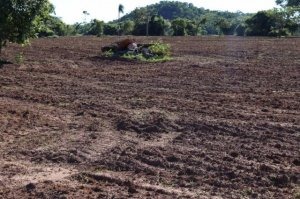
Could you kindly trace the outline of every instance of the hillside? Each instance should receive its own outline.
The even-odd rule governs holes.
[[[130,13],[123,16],[120,20],[121,21],[130,20],[134,20],[136,16],[135,15],[140,12],[143,11],[143,12],[147,10],[150,15],[158,15],[163,17],[164,19],[171,20],[178,18],[183,18],[192,20],[196,20],[202,17],[204,17],[210,15],[214,15],[225,18],[230,19],[236,18],[237,20],[242,17],[243,19],[245,16],[249,16],[252,14],[244,14],[246,13],[238,12],[234,13],[225,11],[213,11],[208,9],[195,7],[192,3],[186,3],[174,1],[161,1],[158,3],[139,8],[136,9]]]
[[[164,20],[171,21],[179,18],[194,21],[196,26],[198,26],[200,22],[203,30],[201,34],[220,34],[221,31],[224,34],[233,34],[235,29],[239,24],[243,24],[248,17],[252,16],[252,14],[239,12],[234,13],[225,11],[213,11],[208,9],[195,7],[192,3],[186,3],[174,1],[161,1],[161,2],[144,7],[138,8],[120,18],[119,22],[132,21],[136,23],[145,23],[148,17],[157,16],[162,17]],[[219,30],[223,28],[224,30]]]

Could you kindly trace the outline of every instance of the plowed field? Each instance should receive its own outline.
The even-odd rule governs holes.
[[[119,39],[115,37],[67,37],[65,38],[41,39],[33,40],[29,46],[23,48],[12,44],[5,48],[1,57],[9,62],[0,65],[0,198],[202,198],[295,198],[300,196],[300,38],[295,38],[181,37],[136,37],[137,41],[144,43],[161,40],[171,45],[173,60],[165,63],[145,63],[136,61],[114,60],[101,56],[100,48]]]

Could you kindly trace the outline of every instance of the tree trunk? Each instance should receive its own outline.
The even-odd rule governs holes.
[[[148,18],[150,18],[148,14],[147,18],[146,31],[146,35],[148,38],[149,34],[149,23],[150,19]]]

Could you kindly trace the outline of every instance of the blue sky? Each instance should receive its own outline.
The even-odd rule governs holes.
[[[50,0],[50,2],[54,4],[56,9],[56,15],[62,18],[63,21],[69,24],[72,24],[76,22],[83,22],[85,18],[82,12],[87,10],[90,14],[87,19],[87,21],[95,18],[107,22],[116,19],[118,16],[118,5],[120,4],[124,5],[124,9],[125,13],[129,13],[137,7],[141,7],[152,4],[157,3],[162,0],[83,0]],[[270,9],[276,6],[275,0],[182,0],[178,1],[192,3],[197,7],[203,7],[206,9],[228,11],[236,12],[234,11],[251,12],[256,12],[262,10]]]

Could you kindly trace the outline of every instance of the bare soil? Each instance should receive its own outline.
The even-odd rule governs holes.
[[[265,198],[296,198],[300,193],[300,38],[181,37],[136,37],[141,43],[162,40],[172,46],[173,61],[163,63],[145,63],[136,61],[112,60],[101,56],[101,47],[117,41],[118,37],[67,37],[63,38],[33,40],[31,45],[23,48],[17,45],[11,44],[3,51],[0,69],[0,198]]]

